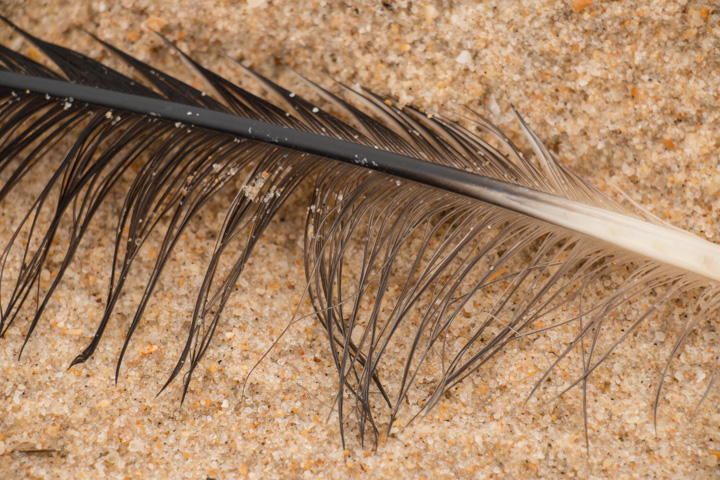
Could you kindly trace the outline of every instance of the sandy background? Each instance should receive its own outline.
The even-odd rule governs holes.
[[[67,372],[67,365],[92,337],[104,297],[109,243],[102,233],[113,226],[114,210],[104,211],[20,362],[16,360],[25,326],[21,321],[0,343],[0,476],[6,478],[345,478],[349,477],[400,478],[705,478],[719,476],[720,416],[716,390],[694,417],[689,417],[711,371],[717,348],[716,321],[709,318],[682,351],[663,394],[656,436],[651,417],[656,383],[675,337],[669,332],[682,323],[688,298],[683,298],[647,324],[597,371],[590,390],[590,453],[585,452],[579,391],[551,405],[520,407],[541,369],[519,347],[463,384],[429,416],[397,429],[376,448],[360,446],[353,431],[343,451],[335,416],[330,413],[336,375],[327,355],[324,331],[310,319],[293,327],[251,377],[242,400],[239,393],[246,375],[285,326],[303,288],[301,246],[306,204],[300,195],[265,236],[226,311],[224,323],[181,408],[177,384],[156,399],[176,356],[213,236],[204,225],[217,217],[222,198],[188,231],[132,345],[117,386],[113,385],[114,363],[142,283],[131,282],[100,348],[90,361]],[[129,0],[117,2],[0,1],[0,13],[40,36],[98,57],[103,51],[82,32],[84,28],[148,62],[179,72],[177,62],[149,30],[159,30],[204,65],[233,78],[227,55],[280,82],[291,82],[284,65],[317,80],[327,76],[350,85],[360,85],[432,111],[459,112],[466,105],[483,112],[515,139],[518,131],[504,101],[511,100],[561,161],[616,197],[610,182],[660,218],[717,241],[720,180],[720,9],[709,2],[675,1],[637,2],[574,1],[432,2],[411,1],[365,2],[182,1],[167,3]],[[6,240],[14,212],[0,211],[0,236]],[[0,39],[13,47],[23,47],[7,28],[0,27]]]

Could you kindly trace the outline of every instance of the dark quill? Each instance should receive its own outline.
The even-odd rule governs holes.
[[[720,248],[685,232],[625,215],[623,208],[559,164],[517,115],[537,158],[529,161],[495,126],[478,116],[476,134],[444,118],[428,116],[411,108],[399,108],[372,93],[354,94],[352,103],[311,84],[343,120],[256,74],[268,98],[257,97],[185,57],[217,94],[212,97],[105,44],[126,63],[132,78],[68,49],[48,43],[18,30],[56,65],[57,72],[0,46],[0,200],[6,202],[32,170],[48,164],[43,157],[73,139],[25,216],[21,218],[0,257],[0,335],[5,334],[36,293],[36,302],[25,341],[29,339],[100,206],[122,185],[124,198],[118,217],[105,311],[92,341],[72,364],[87,361],[99,344],[131,268],[149,235],[159,230],[164,239],[122,348],[117,369],[181,233],[220,190],[237,189],[219,230],[193,312],[188,339],[166,386],[190,363],[184,379],[183,395],[219,324],[224,307],[259,237],[294,189],[304,181],[316,183],[305,230],[305,264],[309,299],[330,340],[329,349],[339,374],[337,404],[342,429],[348,397],[361,434],[378,432],[375,417],[379,397],[390,408],[390,429],[406,396],[428,372],[436,372],[425,407],[433,407],[442,395],[513,342],[571,325],[577,330],[536,385],[536,391],[557,363],[579,354],[583,373],[569,386],[582,385],[615,347],[668,300],[687,290],[698,289],[696,311],[679,334],[673,356],[697,322],[717,309]],[[652,304],[635,318],[619,339],[602,342],[603,327],[609,315],[629,301],[650,294]],[[41,280],[55,237],[69,222],[71,234],[56,275],[48,282]],[[599,298],[594,292],[614,274],[622,275],[611,293]],[[554,312],[573,307],[578,312],[563,325],[550,321]],[[472,323],[462,324],[463,311],[477,303],[481,312]],[[8,262],[18,262],[16,279],[5,279]],[[402,358],[399,369],[387,358]],[[38,218],[49,210],[48,225]],[[391,385],[383,379],[394,375],[398,381]],[[465,334],[452,333],[461,324]]]

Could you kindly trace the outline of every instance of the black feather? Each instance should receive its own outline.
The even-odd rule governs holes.
[[[30,172],[47,163],[42,159],[69,137],[74,138],[0,256],[0,296],[9,282],[4,272],[9,261],[18,262],[17,277],[0,309],[0,336],[21,316],[35,290],[37,298],[25,341],[30,338],[100,206],[130,177],[116,226],[105,310],[92,341],[71,365],[86,361],[97,348],[140,249],[154,231],[164,237],[117,362],[116,379],[132,336],[183,231],[219,191],[236,189],[219,231],[194,308],[185,346],[164,388],[188,366],[183,383],[183,399],[194,371],[207,351],[237,281],[262,233],[292,192],[304,182],[316,182],[305,231],[305,265],[309,299],[330,340],[329,349],[339,374],[337,405],[342,432],[347,399],[351,400],[362,439],[368,429],[377,437],[377,396],[389,409],[389,430],[418,379],[437,371],[424,406],[429,410],[450,389],[509,345],[563,326],[552,321],[552,313],[572,307],[578,312],[568,323],[577,331],[538,382],[534,394],[557,363],[579,355],[580,375],[567,389],[581,383],[585,395],[587,378],[624,338],[680,291],[699,290],[695,313],[679,335],[673,356],[698,321],[718,309],[718,282],[702,268],[648,254],[622,239],[600,237],[569,219],[582,214],[594,222],[617,222],[644,231],[645,223],[619,215],[624,209],[558,163],[517,115],[537,156],[533,163],[488,120],[475,118],[476,134],[444,118],[397,106],[371,92],[344,92],[353,97],[352,104],[308,81],[310,87],[344,116],[343,121],[265,78],[249,72],[279,105],[252,94],[184,57],[218,95],[216,99],[104,43],[128,67],[129,77],[74,51],[42,41],[14,27],[56,65],[57,72],[0,46],[0,202],[7,202]],[[633,320],[619,339],[603,341],[605,319],[630,299],[652,295],[651,305]],[[56,276],[46,285],[40,280],[58,231],[69,223],[70,237]],[[668,230],[692,250],[716,248],[690,236]],[[623,274],[611,295],[599,298],[595,295],[613,274]],[[463,312],[476,302],[483,313],[464,323]],[[538,213],[527,204],[548,205],[553,214]],[[412,252],[413,262],[404,264],[402,252]],[[661,226],[647,225],[648,232],[664,231]],[[387,376],[398,379],[391,387],[384,380]],[[49,211],[47,224],[39,219]]]

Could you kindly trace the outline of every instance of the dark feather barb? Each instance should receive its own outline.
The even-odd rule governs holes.
[[[719,247],[688,234],[621,214],[625,210],[557,162],[518,114],[517,118],[537,158],[532,162],[490,122],[477,116],[478,135],[447,119],[394,105],[371,92],[350,92],[354,105],[308,81],[308,86],[347,118],[341,120],[265,78],[249,72],[281,107],[244,90],[185,57],[219,96],[214,98],[104,43],[127,67],[136,80],[73,51],[40,40],[17,29],[57,66],[57,73],[3,46],[0,51],[0,202],[8,202],[33,170],[48,163],[43,157],[74,139],[38,193],[0,254],[0,335],[4,335],[36,292],[36,303],[25,340],[26,344],[100,207],[129,179],[117,222],[105,310],[92,340],[71,365],[86,361],[96,350],[139,252],[154,232],[161,232],[162,242],[119,355],[115,376],[161,275],[185,228],[220,191],[237,188],[218,232],[193,311],[188,338],[164,388],[188,366],[183,383],[184,399],[193,373],[209,347],[225,307],[257,241],[285,201],[300,184],[312,178],[315,187],[305,229],[305,266],[310,304],[330,339],[329,349],[339,374],[337,405],[342,433],[346,400],[351,399],[362,440],[368,428],[377,437],[376,395],[390,408],[388,430],[399,416],[402,404],[421,380],[434,375],[424,408],[431,408],[453,387],[513,343],[565,328],[577,329],[533,389],[535,395],[556,365],[577,358],[581,373],[568,388],[582,383],[584,403],[588,377],[629,334],[669,299],[689,289],[699,289],[695,314],[682,331],[672,352],[674,356],[698,320],[718,309]],[[609,342],[603,336],[607,317],[632,300],[653,294],[658,298],[634,319],[621,337]],[[55,278],[48,282],[41,280],[55,239],[62,228],[69,228],[70,237]],[[548,318],[570,307],[578,311],[570,320],[554,323]],[[17,264],[14,285],[7,291],[6,267]],[[611,277],[617,288],[600,299],[596,294]]]

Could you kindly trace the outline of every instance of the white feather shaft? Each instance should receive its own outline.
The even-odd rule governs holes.
[[[504,207],[579,233],[584,234],[623,249],[657,261],[701,276],[713,280],[720,281],[720,246],[686,232],[650,223],[624,215],[560,197],[524,188],[526,193],[506,190],[498,191],[491,195],[495,198],[493,202]]]

